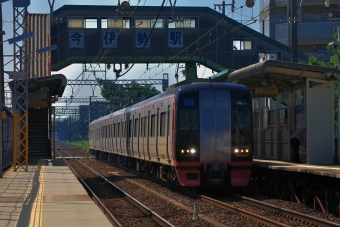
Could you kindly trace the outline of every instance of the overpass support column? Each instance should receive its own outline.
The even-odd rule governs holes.
[[[191,79],[196,79],[197,77],[197,72],[196,63],[194,62],[189,62],[185,63],[185,74],[186,80]]]

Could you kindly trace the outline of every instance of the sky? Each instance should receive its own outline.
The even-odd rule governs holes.
[[[168,73],[169,77],[169,85],[170,85],[176,82],[174,77],[176,68],[175,65],[164,64],[160,66],[149,64],[149,70],[146,70],[146,64],[136,64],[127,74],[119,79],[146,79],[150,78],[155,79],[159,79],[163,77],[163,73]],[[259,13],[259,0],[255,0],[255,4],[253,8],[247,8],[245,5],[245,0],[235,0],[234,12],[231,12],[231,4],[232,0],[225,0],[226,7],[225,12],[229,17],[242,23],[248,22],[252,18],[256,18]],[[30,0],[30,6],[27,8],[29,13],[50,13],[50,7],[49,2],[52,3],[54,1],[54,5],[53,9],[56,10],[64,5],[93,5],[94,0]],[[3,29],[6,33],[3,37],[3,41],[13,37],[13,7],[12,0],[9,1],[2,3],[3,17]],[[204,0],[177,0],[175,6],[199,6],[208,7],[214,9],[215,4],[222,5],[222,0],[214,0],[210,1]],[[80,91],[78,87],[70,88],[72,87],[66,87],[63,97],[71,97],[83,98],[91,96],[93,91],[90,86],[83,86]],[[56,72],[52,72],[52,74],[62,73],[69,79],[76,79],[82,72],[82,64],[74,64]],[[138,6],[161,6],[163,0],[129,0],[130,7]],[[205,78],[215,74],[211,69],[202,66],[197,68],[197,74],[198,78]],[[107,5],[114,6],[118,4],[118,0],[100,0],[100,5]],[[4,55],[13,55],[13,47],[8,45],[5,41],[4,46]],[[259,30],[259,25],[257,20],[255,24],[248,26],[257,31]],[[111,69],[106,76],[109,79],[116,79]],[[5,66],[5,71],[13,71],[13,65],[9,64]],[[95,86],[95,95],[100,97],[100,90],[98,86]],[[171,1],[173,5],[175,0],[166,0],[165,6],[170,6]],[[4,62],[6,63],[13,59],[12,57],[5,57]],[[9,81],[7,73],[5,75],[5,83]],[[184,79],[183,75],[179,74],[179,81]],[[94,76],[87,75],[89,79],[95,79]],[[217,6],[215,10],[221,12],[221,11]],[[155,87],[160,90],[160,85]],[[8,87],[4,90],[9,90]]]

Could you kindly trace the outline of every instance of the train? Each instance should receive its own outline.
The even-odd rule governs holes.
[[[89,123],[89,141],[91,154],[116,162],[160,179],[175,182],[181,186],[209,188],[219,186],[248,186],[253,161],[254,143],[252,98],[250,92],[244,85],[218,82],[198,82],[174,86],[162,93],[109,114]]]

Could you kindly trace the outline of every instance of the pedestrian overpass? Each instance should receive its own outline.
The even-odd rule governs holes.
[[[208,7],[177,7],[131,6],[123,12],[116,6],[65,5],[51,13],[51,45],[57,44],[58,48],[52,51],[51,58],[52,71],[58,71],[74,63],[103,63],[116,65],[113,69],[118,76],[124,67],[128,68],[135,63],[154,63],[158,64],[169,63],[185,63],[185,74],[187,79],[196,78],[196,64],[203,65],[217,72],[227,69],[233,70],[242,68],[258,62],[262,59],[286,61],[291,61],[291,49],[284,45]],[[299,61],[308,60],[305,55],[299,54]]]

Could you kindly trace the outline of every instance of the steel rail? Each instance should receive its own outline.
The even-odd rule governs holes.
[[[101,160],[101,161],[133,173],[155,182],[159,183],[174,190],[193,198],[198,199],[199,199],[210,204],[218,206],[231,212],[248,218],[252,220],[254,220],[267,226],[276,227],[280,226],[283,227],[287,227],[290,225],[286,225],[272,220],[244,210],[228,205],[224,203],[205,196],[196,193],[183,188],[180,188],[169,183],[162,181],[156,180],[155,178],[147,176],[136,171],[111,163],[110,163],[105,160]]]
[[[173,225],[156,213],[141,203],[124,191],[115,185],[104,177],[88,166],[79,160],[78,159],[74,159],[85,168],[87,169],[101,178],[107,183],[111,186],[116,190],[123,194],[124,194],[128,201],[130,201],[133,205],[151,218],[158,224],[163,227],[174,227]]]
[[[253,220],[261,223],[268,226],[275,227],[279,226],[282,227],[287,227],[290,225],[286,225],[256,214],[249,212],[239,208],[234,207],[225,203],[221,202],[206,196],[201,195],[201,200],[210,204],[215,205],[232,212]]]
[[[116,227],[123,227],[123,226],[113,215],[107,208],[100,200],[90,188],[84,181],[77,173],[72,167],[66,160],[67,159],[63,158],[64,162],[66,163],[78,180],[83,186],[85,189],[94,200],[106,216],[112,225]]]
[[[298,219],[303,221],[307,223],[313,224],[313,226],[332,227],[339,227],[340,225],[336,223],[334,223],[324,220],[317,218],[304,214],[282,208],[268,204],[246,197],[233,194],[233,196],[238,198],[244,202],[253,206],[258,207],[269,210],[274,213],[279,214],[283,216],[286,216]]]

